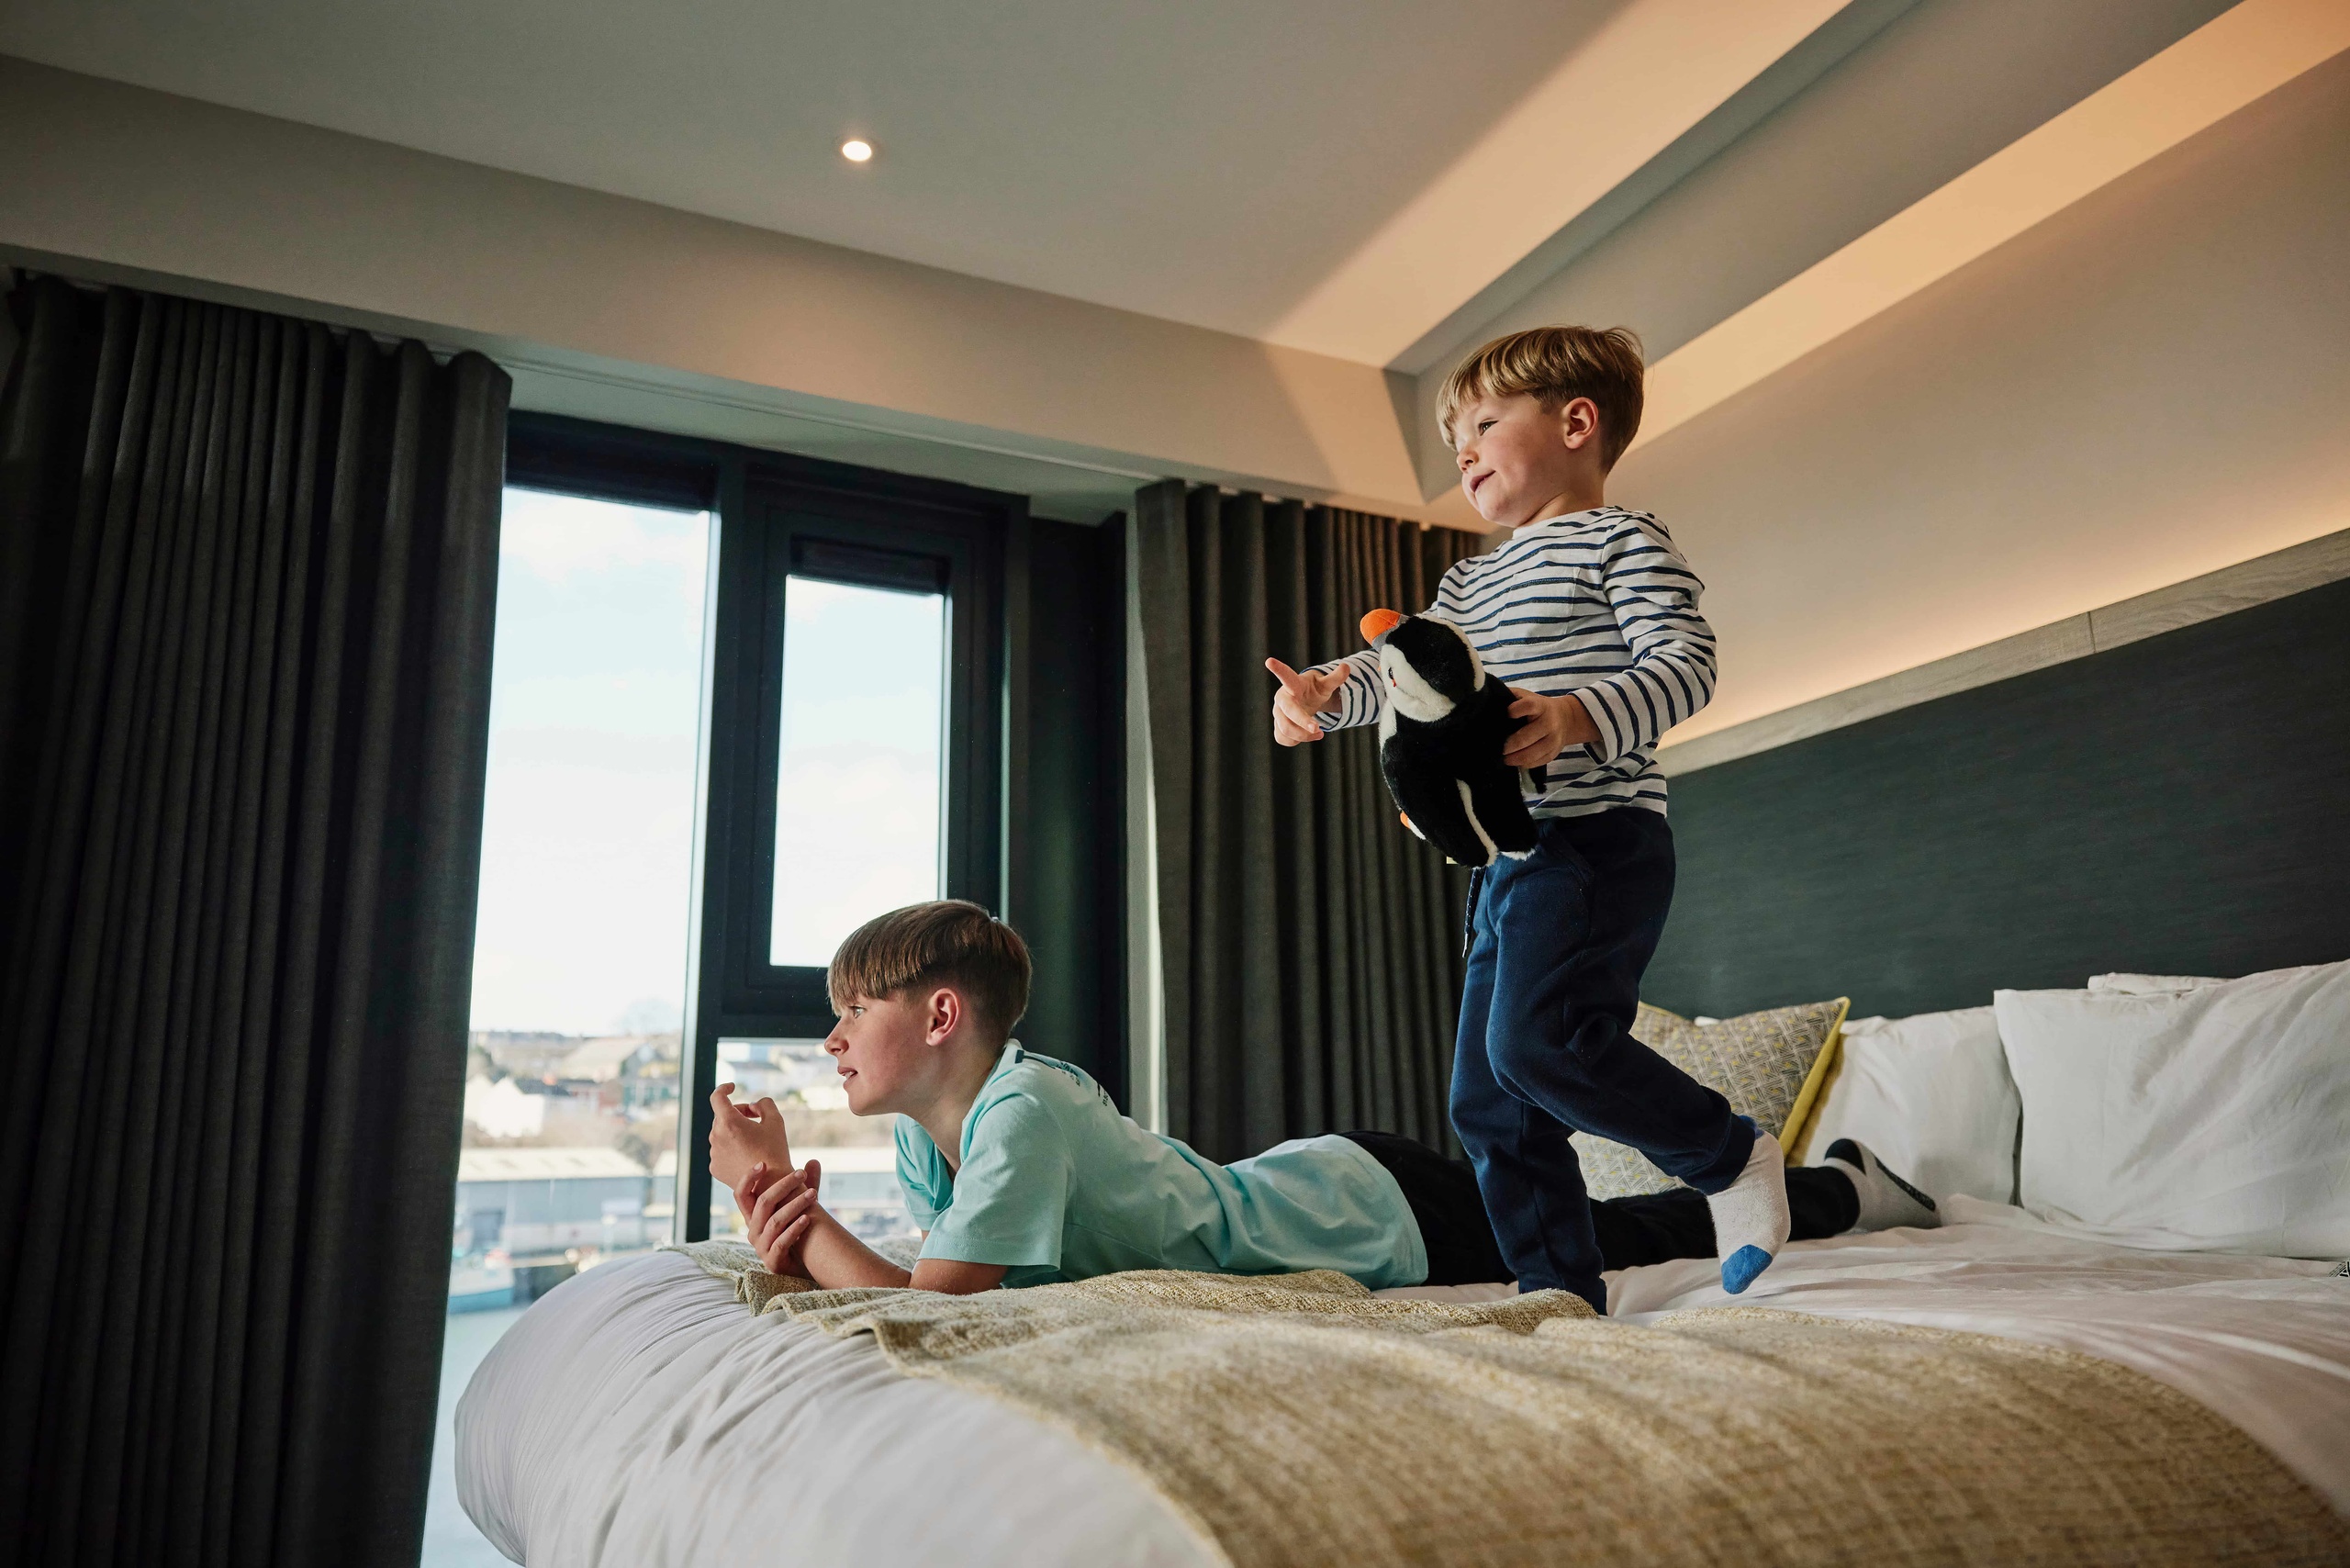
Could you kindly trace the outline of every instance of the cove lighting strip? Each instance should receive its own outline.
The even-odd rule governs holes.
[[[1649,369],[1639,446],[1702,414],[2350,47],[2350,0],[2246,0],[1661,360]]]

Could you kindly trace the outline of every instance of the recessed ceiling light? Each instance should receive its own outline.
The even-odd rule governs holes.
[[[870,143],[861,139],[853,138],[843,141],[839,150],[844,158],[853,162],[865,163],[874,157],[874,149]]]

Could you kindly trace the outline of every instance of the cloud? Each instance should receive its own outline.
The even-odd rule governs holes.
[[[521,568],[552,584],[561,584],[580,574],[651,566],[672,568],[682,576],[697,601],[702,592],[709,532],[708,516],[512,488],[505,492],[500,550],[501,569]]]

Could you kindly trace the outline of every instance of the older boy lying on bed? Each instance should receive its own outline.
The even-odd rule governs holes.
[[[856,1114],[897,1114],[897,1172],[924,1241],[912,1273],[869,1249],[822,1207],[818,1162],[795,1170],[781,1114],[772,1099],[737,1106],[727,1083],[715,1092],[710,1170],[734,1193],[765,1267],[825,1286],[908,1286],[957,1294],[1147,1268],[1246,1274],[1334,1269],[1372,1288],[1507,1279],[1471,1168],[1397,1136],[1369,1131],[1294,1140],[1225,1167],[1135,1124],[1084,1071],[1008,1041],[1027,1001],[1032,966],[1023,939],[974,903],[946,901],[909,906],[869,922],[845,940],[829,968],[829,991],[840,1019],[826,1042]],[[1938,1221],[1931,1201],[1886,1170],[1865,1148],[1844,1139],[1828,1150],[1828,1166],[1786,1172],[1796,1238]],[[1592,1204],[1599,1248],[1608,1269],[1715,1254],[1709,1211],[1700,1193],[1680,1191]]]

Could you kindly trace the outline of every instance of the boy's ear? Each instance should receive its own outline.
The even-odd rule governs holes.
[[[1568,399],[1558,413],[1564,444],[1571,450],[1580,449],[1595,440],[1599,432],[1599,415],[1595,402],[1585,396]]]
[[[927,1033],[930,1043],[938,1044],[953,1034],[964,1016],[964,1006],[959,994],[950,988],[941,987],[934,991],[929,1000],[926,1018]]]

